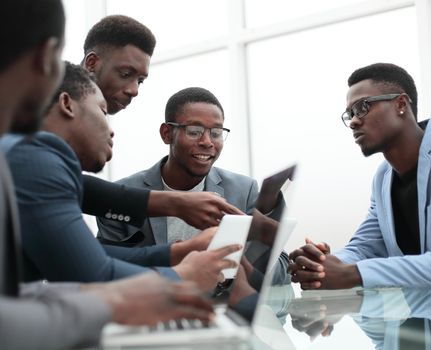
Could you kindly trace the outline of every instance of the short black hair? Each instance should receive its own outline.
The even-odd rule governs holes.
[[[355,70],[348,79],[348,85],[349,87],[361,81],[369,79],[377,83],[381,83],[388,87],[386,93],[407,93],[412,102],[411,105],[412,110],[415,117],[417,120],[417,106],[418,96],[416,86],[414,80],[406,70],[394,64],[388,63],[375,63]]]
[[[72,99],[79,101],[84,98],[89,94],[96,92],[96,85],[94,80],[94,76],[82,67],[78,65],[73,64],[65,60],[65,74],[62,82],[60,86],[57,90],[53,98],[49,107],[50,108],[57,102],[59,97],[61,93],[65,92],[69,94]]]
[[[0,47],[2,47],[2,52],[0,56],[0,72],[4,70],[15,61],[23,54],[52,37],[58,38],[61,43],[64,36],[65,18],[64,9],[61,0],[1,0],[0,5]]]
[[[165,122],[175,122],[177,115],[187,103],[197,103],[201,102],[216,105],[221,111],[224,119],[224,111],[219,101],[214,94],[207,90],[203,88],[199,87],[190,87],[181,90],[171,96],[167,102],[165,110]]]
[[[99,49],[99,50],[122,47],[129,45],[133,45],[149,55],[152,56],[156,43],[155,37],[151,31],[145,25],[130,17],[122,15],[113,15],[105,17],[93,26],[88,33],[84,43],[84,55],[87,55],[91,51]]]

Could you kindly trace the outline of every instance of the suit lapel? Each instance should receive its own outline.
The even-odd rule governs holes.
[[[222,180],[216,168],[212,167],[210,171],[207,176],[205,184],[205,191],[218,193],[220,196],[224,198],[224,189],[223,187],[219,185],[222,181]]]
[[[149,220],[150,226],[153,233],[154,241],[155,239],[155,244],[166,244],[167,242],[167,217],[150,217]]]
[[[402,252],[398,246],[396,239],[392,205],[391,192],[392,183],[393,175],[393,169],[389,166],[387,170],[383,176],[382,191],[382,196],[383,208],[384,212],[381,217],[386,218],[386,223],[387,225],[386,230],[387,234],[383,232],[383,237],[386,242],[386,246],[388,250],[389,255],[395,255],[399,256],[402,255]]]
[[[161,178],[161,164],[166,162],[167,157],[166,157],[149,169],[143,177],[143,181],[144,187],[150,188],[154,190],[163,190],[163,186]],[[167,217],[151,217],[149,220],[149,224],[153,233],[154,239],[156,244],[163,244],[167,243]],[[207,176],[205,184],[205,191],[213,192],[217,193],[224,198],[224,188],[219,185],[222,181],[221,177],[218,173],[217,169],[212,168]]]
[[[429,186],[431,166],[431,142],[429,139],[431,131],[431,127],[427,127],[426,131],[424,135],[419,154],[417,177],[418,203],[419,225],[421,252],[424,253],[427,249],[428,242],[426,242],[428,222],[430,219],[427,214],[429,203],[428,197],[431,190]]]
[[[153,190],[163,190],[163,186],[161,178],[161,167],[162,163],[166,162],[167,157],[165,157],[146,172],[146,173],[143,177],[143,181],[144,187],[149,188]],[[155,244],[163,244],[167,243],[167,217],[150,217],[148,221],[152,231],[155,242]]]

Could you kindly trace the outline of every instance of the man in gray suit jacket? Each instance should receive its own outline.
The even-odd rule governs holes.
[[[143,24],[130,17],[122,15],[112,15],[103,18],[90,29],[84,42],[84,57],[82,61],[82,66],[93,74],[107,102],[107,114],[114,115],[126,108],[139,95],[139,88],[145,82],[149,72],[149,66],[151,57],[156,44],[156,39],[150,30]],[[218,220],[225,214],[240,214],[239,210],[218,196],[210,192],[189,193],[178,191],[169,192],[149,190],[142,188],[136,188],[109,182],[96,177],[83,174],[84,192],[82,204],[82,210],[86,214],[108,218],[114,221],[140,226],[147,217],[174,216],[180,217],[189,224],[200,229],[204,229],[218,224]]]
[[[196,317],[208,320],[210,307],[200,298],[192,286],[170,283],[152,274],[115,283],[86,285],[70,284],[53,285],[41,284],[27,285],[19,290],[21,249],[19,239],[18,215],[13,185],[4,156],[0,152],[0,349],[56,349],[96,345],[102,326],[109,321],[131,324],[153,323],[159,320],[181,317]],[[60,0],[2,0],[0,7],[0,45],[6,49],[0,57],[0,135],[7,131],[11,125],[16,132],[31,132],[37,128],[40,117],[62,77],[63,67],[61,56],[64,40],[64,11]]]
[[[165,157],[149,169],[137,173],[119,181],[120,184],[153,190],[198,192],[207,191],[215,193],[245,213],[251,214],[258,195],[258,186],[256,180],[246,176],[238,174],[213,166],[221,153],[225,141],[230,130],[223,127],[224,119],[224,112],[221,104],[216,97],[208,90],[198,87],[190,87],[182,90],[171,96],[167,103],[165,111],[165,121],[160,127],[160,134],[163,142],[169,146],[169,156]],[[179,218],[173,217],[148,218],[142,226],[138,227],[106,219],[98,218],[99,233],[98,238],[106,244],[117,244],[125,246],[141,246],[171,243],[187,240],[197,235],[199,231]],[[284,203],[281,193],[265,208],[259,208],[262,212],[267,213],[273,218],[279,219]],[[247,256],[252,262],[259,257],[259,248],[252,245],[247,248]],[[287,255],[283,254],[280,261],[280,274],[284,280],[287,276]]]

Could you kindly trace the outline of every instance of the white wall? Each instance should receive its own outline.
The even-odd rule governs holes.
[[[210,89],[218,96],[226,111],[226,126],[232,129],[217,165],[261,179],[266,175],[293,161],[298,161],[300,165],[289,214],[298,218],[299,223],[290,243],[291,247],[302,244],[304,236],[327,241],[336,248],[344,245],[367,212],[372,175],[382,158],[378,155],[365,159],[340,120],[341,112],[345,109],[346,81],[353,69],[376,62],[392,62],[407,68],[418,84],[420,100],[425,86],[431,86],[431,77],[420,75],[430,71],[430,62],[418,60],[430,38],[428,23],[431,19],[415,8],[413,0],[342,0],[300,2],[291,0],[181,0],[93,0],[91,15],[82,16],[89,2],[67,0],[69,26],[65,56],[75,62],[81,60],[83,33],[99,18],[106,14],[119,13],[129,15],[143,22],[155,33],[158,41],[149,76],[132,105],[111,120],[115,133],[115,154],[110,166],[110,177],[115,180],[150,166],[168,152],[158,135],[158,128],[163,119],[165,102],[175,92],[187,86],[200,86]],[[421,8],[429,8],[429,0],[419,0]]]
[[[415,12],[413,7],[345,22],[252,44],[249,48],[250,96],[252,135],[253,175],[259,178],[284,162],[298,160],[300,166],[290,215],[297,217],[299,221],[292,241],[294,245],[301,244],[305,234],[316,240],[326,240],[336,247],[343,246],[366,214],[370,195],[370,185],[373,173],[382,157],[378,155],[365,159],[354,142],[349,129],[344,126],[340,117],[345,108],[345,98],[347,91],[347,78],[357,68],[375,62],[393,62],[406,68],[420,84],[417,40],[415,33]],[[403,51],[397,44],[403,40]]]

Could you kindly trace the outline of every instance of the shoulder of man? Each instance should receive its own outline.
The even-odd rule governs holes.
[[[51,195],[55,188],[57,190],[69,188],[73,192],[82,187],[81,168],[79,160],[71,147],[63,140],[54,134],[45,132],[39,132],[33,135],[6,135],[2,138],[0,147],[4,150],[17,188],[31,188],[35,191],[50,189]],[[50,193],[43,193],[49,197]]]
[[[77,158],[72,148],[62,139],[53,133],[42,131],[36,133],[31,135],[17,134],[7,134],[0,138],[0,147],[6,156],[11,152],[15,150],[19,147],[31,147],[35,149],[41,149],[50,148],[63,156],[68,158],[77,159]]]
[[[209,176],[219,176],[223,183],[224,182],[229,182],[245,184],[246,185],[251,186],[256,180],[248,176],[230,171],[228,170],[216,167],[213,167],[210,172]]]
[[[151,167],[147,169],[143,170],[121,179],[115,182],[119,184],[127,185],[131,186],[144,187],[152,188],[154,186],[161,187],[161,165],[164,159],[159,161]]]

